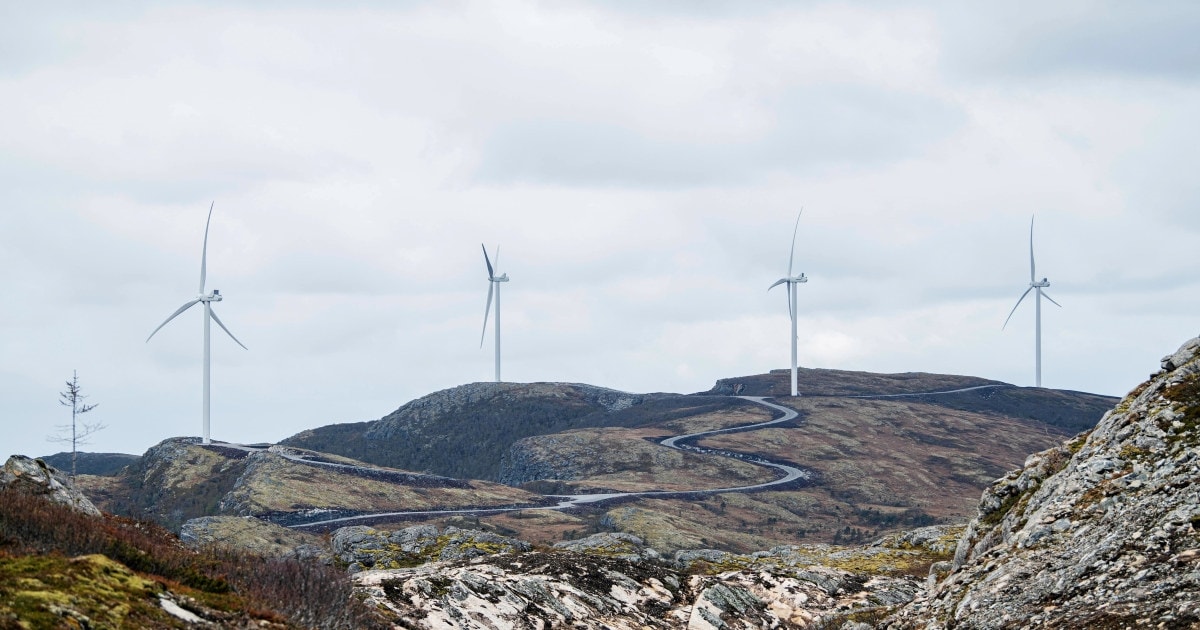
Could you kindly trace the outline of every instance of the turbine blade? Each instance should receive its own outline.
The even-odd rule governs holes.
[[[1034,218],[1031,218],[1030,239],[1030,279],[1031,283],[1036,282],[1036,278],[1034,254],[1033,236]]]
[[[200,299],[195,299],[188,302],[178,309],[163,322],[147,337],[146,342],[147,342],[161,329],[169,322],[195,304],[199,303]]]
[[[789,298],[788,300],[789,314],[793,322],[796,318],[797,314],[797,308],[796,299],[793,299],[795,295],[795,290],[794,286],[789,287]]]
[[[214,322],[223,330],[240,346],[247,350],[249,349],[243,344],[233,335],[216,314],[210,307],[209,312]]]
[[[483,254],[485,258],[485,262],[488,270],[489,282],[494,278],[494,272],[492,264],[488,256],[485,245],[481,244],[481,249],[483,250]]]
[[[784,284],[788,282],[788,278],[784,278],[778,280],[774,283],[768,287],[768,291],[779,285]]]
[[[215,204],[215,199],[210,205],[210,209],[206,223],[206,227],[205,232],[202,251],[202,257],[199,287],[199,294],[203,295],[205,290],[206,270],[206,260],[207,242],[211,220],[212,211]]]
[[[1040,296],[1044,297],[1052,303],[1061,308],[1063,306],[1054,300],[1047,294],[1043,291]]]
[[[1032,290],[1033,286],[1026,289],[1026,290],[1018,300],[1010,312],[1003,325],[1002,330],[1004,329],[1019,305]]]
[[[798,233],[798,226],[803,210],[803,206],[797,216],[795,224],[792,243],[789,258],[788,277],[793,276],[793,267],[794,253],[797,231]]]
[[[499,269],[499,265],[500,247],[498,243],[495,250],[496,259],[494,262],[495,267]]]
[[[481,334],[481,339],[480,348],[482,349],[486,333],[486,328],[490,312],[493,295],[493,290],[495,286],[494,282],[489,281],[489,288],[486,306],[485,307],[485,317]]]

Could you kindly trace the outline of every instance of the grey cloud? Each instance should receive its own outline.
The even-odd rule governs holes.
[[[954,105],[920,94],[860,85],[823,85],[810,88],[793,88],[775,99],[776,127],[762,137],[735,143],[709,142],[700,128],[692,141],[662,140],[614,122],[567,119],[563,117],[521,121],[504,125],[485,142],[476,177],[483,182],[555,182],[564,184],[661,188],[744,183],[778,170],[809,171],[840,165],[868,166],[903,157],[954,132],[964,117]]]
[[[1137,3],[1107,1],[1103,2],[1046,3],[1042,2],[974,3],[954,3],[947,6],[944,28],[947,36],[944,58],[949,67],[965,76],[992,75],[1008,76],[1135,75],[1196,79],[1200,76],[1200,4],[1184,1]]]

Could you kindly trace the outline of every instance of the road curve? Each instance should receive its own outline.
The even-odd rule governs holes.
[[[511,506],[495,508],[474,508],[416,511],[402,511],[380,512],[333,518],[288,525],[295,529],[300,529],[381,518],[412,516],[432,516],[458,514],[490,514],[529,510],[562,510],[618,498],[666,496],[752,491],[812,478],[813,473],[798,467],[735,453],[703,449],[687,443],[712,435],[748,431],[784,423],[795,419],[800,415],[793,409],[767,401],[764,396],[737,396],[743,399],[784,414],[770,421],[669,437],[658,442],[663,446],[674,449],[717,454],[741,459],[777,470],[781,475],[773,481],[752,485],[687,491],[653,491],[600,493],[576,495],[544,495],[548,498],[560,500],[557,504],[546,506]],[[916,397],[959,393],[991,388],[1012,387],[1004,384],[991,384],[950,390],[912,393],[842,396],[846,398],[883,398]],[[339,468],[359,468],[365,470],[375,470],[370,468],[313,461],[285,453],[279,453],[288,459]],[[227,444],[222,445],[246,450],[266,450],[258,448]]]
[[[299,529],[380,518],[411,516],[430,516],[460,514],[490,514],[529,510],[562,510],[613,499],[637,497],[672,496],[758,490],[812,477],[812,472],[793,466],[752,457],[739,457],[747,461],[777,470],[781,475],[773,481],[751,485],[687,491],[654,491],[599,493],[575,495],[545,495],[549,498],[560,500],[557,504],[546,506],[514,506],[495,508],[473,508],[440,510],[380,512],[319,520],[306,523],[288,525],[292,528]],[[669,448],[697,452],[709,452],[694,446],[680,443],[711,435],[752,430],[793,420],[800,415],[796,411],[787,407],[766,401],[764,397],[740,396],[742,398],[784,414],[780,417],[766,422],[669,437],[661,440],[660,444]],[[721,455],[732,456],[736,454],[716,452]]]

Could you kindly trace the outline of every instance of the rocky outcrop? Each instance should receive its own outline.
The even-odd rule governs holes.
[[[529,543],[484,531],[461,529],[451,526],[442,530],[430,525],[420,525],[392,532],[361,526],[344,527],[335,531],[331,538],[331,546],[336,557],[347,565],[352,573],[374,568],[389,568],[410,567],[433,561],[460,561],[487,555],[528,551],[532,548]]]
[[[181,542],[190,547],[200,549],[216,545],[247,552],[257,556],[310,558],[327,563],[332,561],[332,556],[320,537],[290,529],[252,517],[234,516],[208,516],[189,520],[183,524],[179,535]]]
[[[587,545],[593,553],[559,551],[487,556],[471,562],[441,562],[405,569],[362,571],[354,579],[367,601],[388,611],[402,627],[425,628],[571,627],[576,628],[689,628],[697,630],[804,627],[907,602],[921,587],[918,579],[900,576],[868,576],[826,567],[797,569],[765,568],[693,574],[670,565],[651,560],[631,561],[609,552],[604,545]]]
[[[935,585],[929,595],[910,605],[885,625],[891,628],[1130,627],[1200,628],[1200,451],[1200,339],[1193,339],[1162,361],[1162,370],[1132,392],[1091,431],[1061,446],[1030,456],[1024,467],[995,482],[982,496],[977,514],[960,541],[951,571]]]
[[[13,455],[6,462],[0,473],[0,487],[10,488],[24,493],[42,496],[56,503],[68,506],[78,511],[98,517],[101,513],[91,501],[74,487],[67,475],[48,465],[44,461],[21,455]]]
[[[642,539],[631,534],[619,532],[602,532],[579,539],[559,542],[553,545],[555,549],[584,554],[612,557],[632,562],[659,561],[661,556],[658,551],[646,545]]]
[[[707,629],[839,627],[849,619],[875,619],[912,600],[923,588],[922,577],[929,564],[950,558],[961,527],[932,527],[886,537],[867,547],[791,546],[745,555],[709,550],[678,553],[667,559],[633,535],[607,532],[553,545],[553,550],[479,554],[472,559],[435,561],[417,565],[418,557],[446,557],[428,552],[441,546],[437,529],[422,525],[391,534],[363,528],[344,528],[333,535],[335,549],[352,548],[354,553],[342,555],[343,560],[357,563],[371,557],[399,564],[410,560],[415,566],[358,571],[353,578],[367,601],[387,611],[401,627],[430,628],[564,627],[583,628],[682,628]],[[458,535],[479,535],[459,530]]]

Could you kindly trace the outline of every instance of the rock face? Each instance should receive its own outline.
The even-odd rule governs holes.
[[[13,455],[8,459],[0,473],[0,486],[12,488],[30,494],[43,496],[54,502],[71,507],[81,512],[99,517],[100,512],[90,500],[75,488],[67,476],[39,459],[34,459],[21,455]]]
[[[977,514],[958,545],[951,572],[935,586],[929,596],[912,604],[885,625],[892,628],[1128,627],[1200,628],[1200,457],[1200,339],[1193,339],[1162,361],[1163,370],[1130,394],[1091,431],[1061,446],[1030,456],[1023,469],[1007,474],[984,493]]]

